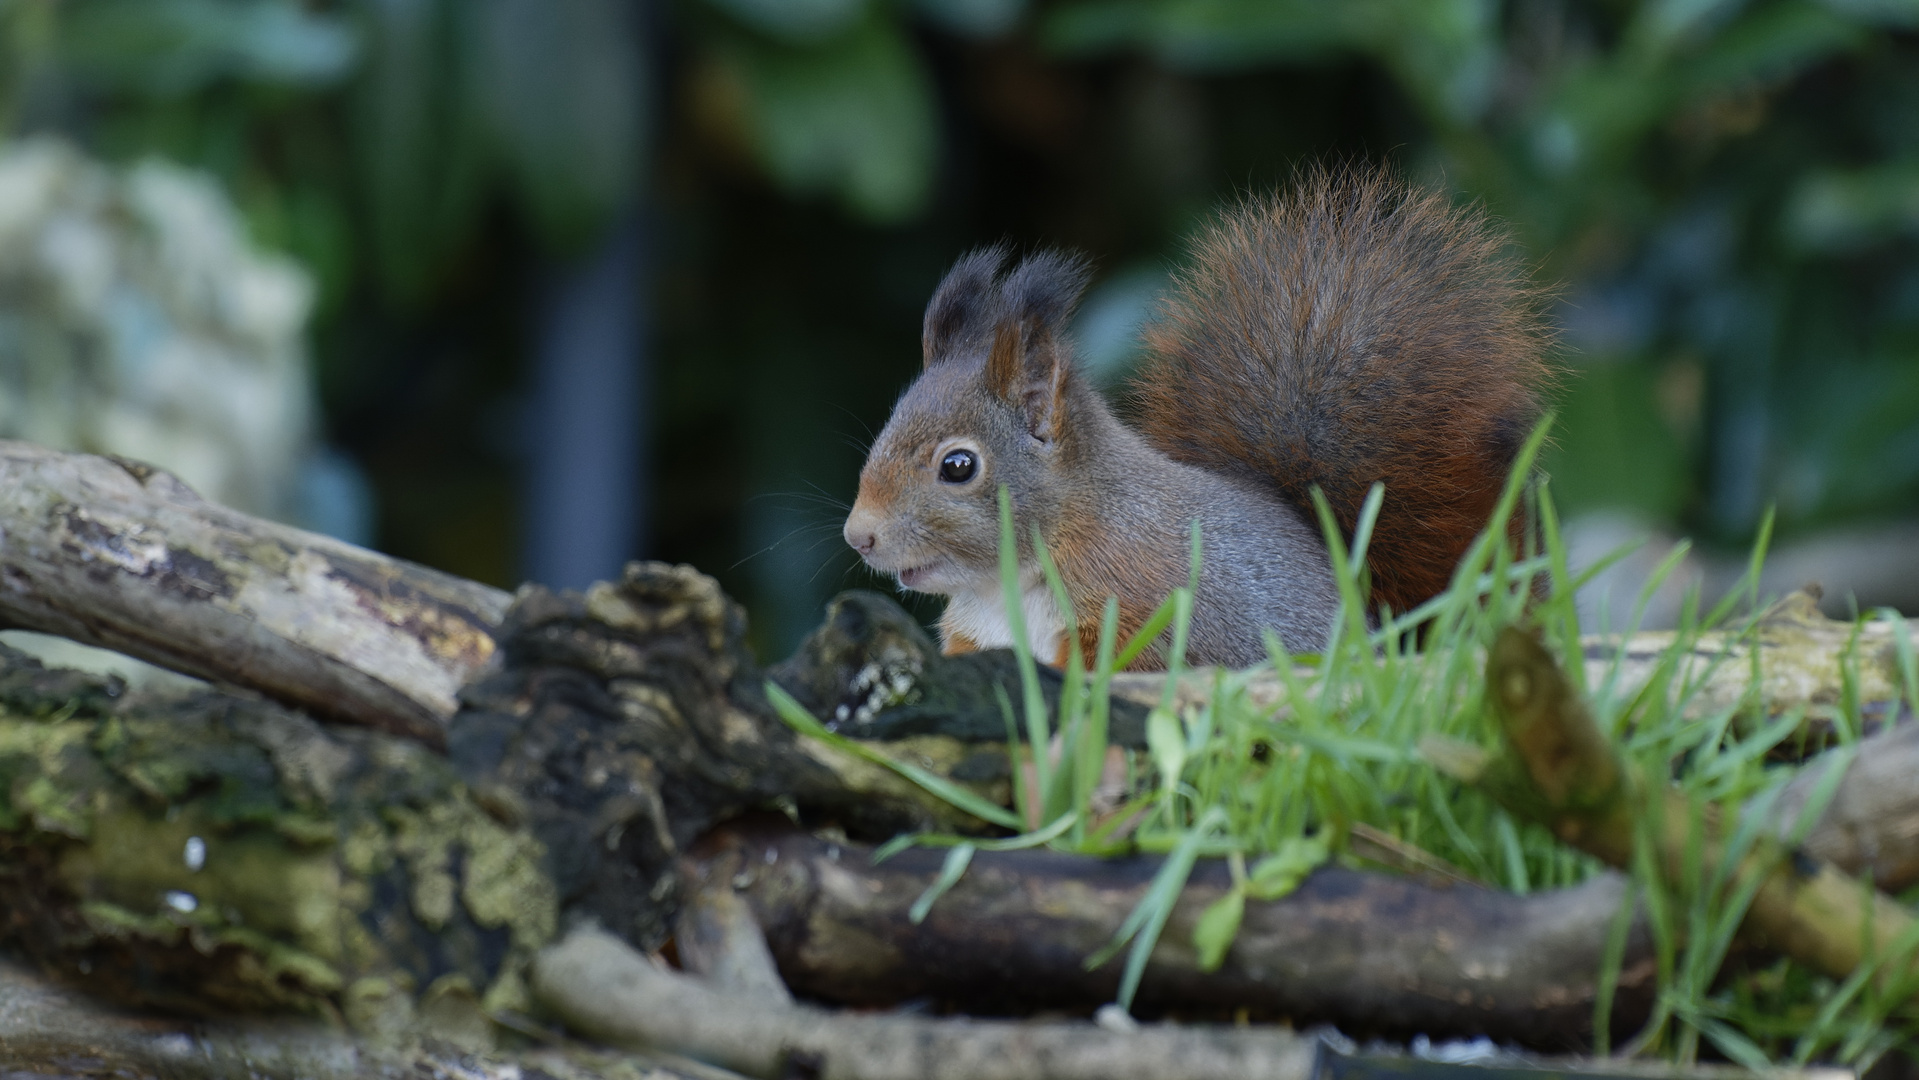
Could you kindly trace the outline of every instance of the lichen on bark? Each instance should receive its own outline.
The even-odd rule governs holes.
[[[115,680],[46,669],[21,653],[0,649],[0,927],[12,945],[50,970],[124,1002],[204,1013],[286,1009],[353,1016],[369,998],[396,1009],[441,980],[456,979],[491,1006],[523,1003],[522,965],[556,932],[558,904],[538,839],[487,814],[443,757],[412,741],[372,731],[329,727],[265,701],[212,690],[153,696],[128,695]]]

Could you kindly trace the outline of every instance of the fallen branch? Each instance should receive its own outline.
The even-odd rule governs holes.
[[[573,1029],[617,1045],[666,1049],[764,1080],[803,1074],[838,1080],[1062,1080],[1197,1080],[1229,1076],[1244,1080],[1313,1080],[1317,1041],[1281,1029],[1151,1026],[1120,1034],[1083,1022],[996,1022],[835,1013],[717,991],[698,980],[657,966],[605,931],[582,928],[539,956],[533,967],[533,988],[540,1001]]]
[[[1892,729],[1861,739],[1823,812],[1801,842],[1802,849],[1813,857],[1834,864],[1849,876],[1867,873],[1881,891],[1898,892],[1919,881],[1919,751],[1919,722],[1910,718]],[[1815,762],[1790,782],[1773,807],[1775,835],[1785,838],[1797,827],[1810,799],[1825,778],[1821,767]]]
[[[1190,940],[1195,918],[1230,885],[1225,864],[1211,859],[1198,865],[1148,965],[1136,1006],[1146,1015],[1229,1018],[1242,1009],[1261,1018],[1334,1022],[1349,1033],[1487,1035],[1543,1048],[1569,1048],[1588,1041],[1607,928],[1627,894],[1623,878],[1608,875],[1580,887],[1524,897],[1486,888],[1436,886],[1401,877],[1329,867],[1314,873],[1284,900],[1249,902],[1238,936],[1219,971],[1202,972]],[[787,983],[801,996],[871,1007],[926,997],[986,1015],[1016,1015],[1049,1008],[1091,1009],[1115,998],[1120,962],[1088,972],[1083,961],[1108,941],[1140,898],[1159,863],[1152,858],[1105,860],[1046,851],[978,852],[965,875],[916,926],[909,908],[939,872],[943,852],[916,848],[873,866],[870,848],[815,838],[776,821],[732,824],[703,839],[692,874],[696,889],[735,888],[753,909]],[[1614,1012],[1622,1022],[1645,1015],[1654,981],[1649,937],[1636,929]]]
[[[999,704],[1000,688],[1018,701],[1018,677],[1010,653],[1000,650],[944,658],[911,617],[888,596],[853,590],[833,599],[822,624],[792,657],[768,673],[823,721],[854,738],[884,740],[931,733],[990,743],[1006,737]],[[1754,709],[1770,717],[1803,709],[1814,733],[1829,731],[1842,701],[1857,700],[1863,713],[1889,723],[1901,713],[1904,690],[1894,623],[1879,619],[1859,626],[1822,617],[1812,593],[1800,592],[1783,599],[1759,619],[1750,638],[1726,631],[1703,634],[1682,660],[1681,675],[1700,684],[1685,704],[1686,715],[1701,716],[1732,708]],[[1676,638],[1672,632],[1649,632],[1624,639],[1594,636],[1584,639],[1587,681],[1595,686],[1619,664],[1618,691],[1628,695],[1651,679]],[[1112,743],[1141,748],[1147,710],[1160,703],[1167,677],[1163,674],[1126,672],[1113,677]],[[1284,713],[1285,683],[1271,671],[1236,675],[1251,705]],[[1210,703],[1216,671],[1200,668],[1183,674],[1174,691],[1180,709]],[[1061,680],[1058,672],[1041,668],[1042,690],[1050,707],[1056,705]],[[1750,677],[1755,652],[1762,679],[1755,690]]]
[[[407,1039],[404,1045],[375,1046],[321,1022],[285,1020],[206,1023],[119,1013],[7,961],[0,960],[0,1074],[8,1077],[99,1076],[177,1080],[410,1080],[420,1077],[460,1077],[464,1080],[522,1080],[530,1076],[548,1076],[556,1080],[596,1080],[600,1077],[630,1077],[640,1069],[659,1080],[679,1080],[682,1074],[656,1060],[613,1060],[605,1053],[579,1047],[551,1046],[513,1054],[490,1051],[431,1036]],[[703,1071],[689,1073],[685,1080],[707,1080]]]
[[[1702,633],[1682,660],[1675,684],[1695,678],[1699,686],[1684,704],[1684,715],[1697,717],[1737,708],[1754,709],[1768,718],[1803,709],[1812,730],[1830,729],[1843,700],[1857,700],[1862,712],[1891,721],[1901,713],[1904,690],[1895,623],[1881,619],[1860,624],[1824,618],[1817,607],[1817,591],[1799,591],[1781,600],[1757,619],[1750,638],[1730,630]],[[1678,639],[1674,631],[1652,631],[1625,638],[1592,635],[1582,639],[1587,685],[1598,686],[1618,664],[1616,692],[1628,696],[1651,681]],[[1159,703],[1166,676],[1124,672],[1113,679],[1113,694],[1146,705]],[[1247,698],[1258,707],[1278,709],[1285,703],[1285,683],[1269,672],[1252,674],[1245,682]],[[1182,707],[1210,701],[1213,673],[1203,669],[1185,674],[1175,692]],[[1919,639],[1919,620],[1907,620],[1908,632]],[[1761,676],[1756,686],[1751,678],[1755,658]]]
[[[498,590],[204,502],[168,472],[120,459],[58,452],[0,440],[0,490],[8,494],[0,522],[0,626],[40,631],[115,650],[188,674],[254,689],[323,717],[370,726],[438,743],[461,686],[492,659],[495,629],[511,598]]]

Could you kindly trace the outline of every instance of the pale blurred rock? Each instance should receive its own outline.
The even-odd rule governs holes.
[[[255,249],[235,208],[209,176],[153,160],[122,170],[105,167],[57,139],[31,139],[0,147],[0,435],[62,448],[122,455],[168,468],[210,500],[283,521],[296,516],[301,470],[314,452],[314,403],[303,335],[315,292],[307,274],[289,260]]]
[[[0,436],[65,449],[114,454],[166,467],[207,499],[270,518],[301,523],[306,474],[320,455],[315,439],[315,405],[304,334],[315,291],[309,275],[290,260],[255,248],[236,209],[211,176],[152,160],[124,169],[109,168],[56,138],[0,143]],[[36,635],[7,631],[0,639],[56,663],[117,673],[137,685],[180,679],[127,657]]]
[[[1591,633],[1670,629],[1678,623],[1688,589],[1698,588],[1702,613],[1742,583],[1750,562],[1748,553],[1686,550],[1662,571],[1663,564],[1677,552],[1681,540],[1666,527],[1621,511],[1584,514],[1566,525],[1569,566],[1575,575],[1617,551],[1631,549],[1581,589],[1578,598],[1582,626]],[[1909,521],[1831,530],[1774,544],[1768,552],[1757,584],[1761,605],[1810,584],[1821,587],[1820,611],[1830,618],[1845,619],[1855,613],[1888,606],[1909,616],[1919,614],[1919,522]]]

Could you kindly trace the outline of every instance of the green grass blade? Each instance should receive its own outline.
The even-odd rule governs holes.
[[[768,679],[765,685],[766,694],[781,719],[798,732],[867,761],[889,768],[941,799],[983,821],[1016,830],[1021,827],[1020,819],[1006,809],[951,781],[913,765],[890,758],[857,741],[829,731],[801,705],[775,683]]]
[[[957,884],[964,874],[975,851],[974,845],[962,842],[950,850],[937,877],[909,908],[909,921],[914,925],[922,924],[936,900]]]

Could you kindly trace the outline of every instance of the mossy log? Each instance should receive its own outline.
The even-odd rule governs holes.
[[[22,654],[0,649],[0,929],[10,946],[106,998],[203,1015],[288,1010],[371,1020],[423,998],[457,994],[498,1009],[525,1005],[518,971],[556,930],[560,898],[541,866],[544,845],[527,829],[504,824],[475,801],[447,759],[417,742],[362,728],[328,727],[274,703],[212,690],[147,698],[124,694],[117,681],[44,668]]]
[[[705,829],[746,810],[779,805],[878,837],[914,828],[964,828],[961,815],[892,772],[799,738],[771,713],[742,640],[744,617],[710,579],[684,569],[637,563],[625,580],[569,596],[528,588],[498,630],[504,664],[464,691],[465,706],[445,726],[446,752],[374,728],[326,724],[260,697],[216,689],[131,695],[117,679],[58,670],[0,646],[0,937],[50,970],[120,1002],[211,1015],[254,1010],[341,1014],[359,1028],[460,998],[491,1014],[524,1008],[523,966],[569,913],[594,918],[647,949],[663,943],[676,905],[674,858]],[[951,772],[940,747],[995,756],[938,739],[914,753]]]
[[[415,1034],[399,1041],[356,1038],[331,1024],[294,1018],[198,1021],[122,1012],[10,961],[0,960],[0,1075],[15,1080],[98,1078],[116,1080],[414,1080],[424,1077],[456,1077],[473,1080],[711,1080],[711,1071],[697,1068],[684,1072],[663,1061],[561,1043],[511,1051],[484,1049],[456,1024],[437,1033]]]

